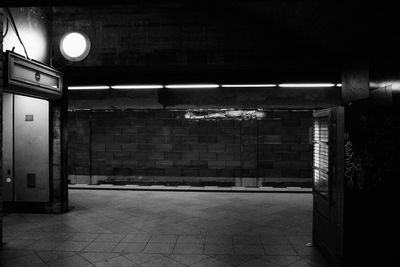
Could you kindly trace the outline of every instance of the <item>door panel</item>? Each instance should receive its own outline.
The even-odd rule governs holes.
[[[343,221],[344,181],[343,177],[344,137],[344,107],[337,107],[335,108],[314,112],[314,131],[313,144],[314,148],[313,159],[314,176],[313,199],[313,240],[315,244],[334,266],[340,266],[343,256]]]
[[[3,93],[3,128],[2,151],[3,167],[2,171],[3,183],[3,192],[2,196],[4,201],[13,201],[13,186],[14,182],[13,171],[13,95],[8,93]]]
[[[49,202],[49,102],[45,100],[17,95],[14,95],[14,158],[15,180],[15,201],[44,202]]]

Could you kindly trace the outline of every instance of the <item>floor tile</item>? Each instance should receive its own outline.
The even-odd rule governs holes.
[[[101,234],[93,241],[98,242],[112,242],[116,243],[121,241],[121,240],[125,238],[126,235],[124,234]]]
[[[78,255],[74,255],[76,256],[68,257],[64,258],[53,261],[51,261],[47,263],[50,267],[76,267],[87,266],[91,266],[91,264],[87,261]]]
[[[87,242],[91,242],[95,240],[99,235],[100,234],[92,233],[77,233],[68,240],[71,241]]]
[[[14,238],[17,239],[27,239],[27,240],[31,239],[35,240],[44,239],[49,236],[52,236],[53,234],[54,233],[40,232],[33,232],[29,231],[31,232],[19,232],[14,235]]]
[[[53,233],[53,234],[46,236],[42,238],[41,239],[41,240],[56,241],[65,241],[71,238],[74,234],[72,233]]]
[[[1,266],[30,266],[32,265],[41,266],[45,265],[44,261],[37,255],[33,253],[31,254],[27,254],[23,256],[14,258],[4,259],[5,260],[1,259],[0,260],[3,261]]]
[[[233,254],[233,248],[234,247],[223,244],[216,244],[208,245],[206,242],[204,250],[204,254],[208,255],[223,254]]]
[[[94,252],[112,252],[115,247],[116,247],[118,243],[104,242],[93,242],[91,243],[83,249],[83,251]]]
[[[198,262],[191,265],[189,266],[194,267],[229,267],[234,266],[230,264],[222,261],[220,261],[214,258],[208,258]]]
[[[299,256],[294,256],[283,255],[279,256],[265,256],[262,258],[268,261],[282,266],[286,266],[292,263],[301,259],[301,257]]]
[[[174,260],[167,257],[163,257],[163,258],[156,259],[145,263],[142,263],[141,266],[146,267],[166,267],[164,266],[173,267],[184,267],[185,265],[179,262]]]
[[[119,257],[115,257],[102,261],[101,261],[95,264],[96,267],[117,267],[115,266],[122,267],[133,267],[134,265],[133,263],[126,258],[121,256],[117,256]]]
[[[26,250],[17,250],[1,249],[0,252],[0,259],[3,261],[8,261],[13,260],[19,258],[25,258],[36,254],[35,252]],[[1,264],[1,260],[0,262]]]
[[[118,253],[102,252],[81,252],[79,253],[78,253],[81,257],[94,264],[95,263],[109,259],[116,257],[120,256],[119,255]]]
[[[189,243],[193,243],[204,244],[205,242],[205,236],[203,235],[181,235],[178,237],[177,244],[184,243],[182,244]]]
[[[252,260],[237,266],[244,267],[281,267],[281,265],[276,264],[265,260],[265,259],[260,258],[258,259]]]
[[[62,243],[53,250],[60,251],[77,251],[75,252],[82,251],[90,242],[69,241],[68,241]]]
[[[27,249],[34,250],[52,250],[62,244],[62,242],[60,241],[53,241],[39,240],[32,244],[27,247]]]
[[[212,257],[220,261],[230,264],[234,266],[238,266],[245,263],[253,260],[258,258],[260,256],[254,255],[214,255]]]
[[[313,266],[308,260],[304,259],[300,259],[300,260],[294,262],[288,265],[290,267],[313,267]],[[313,265],[315,266],[322,267],[321,265]]]
[[[264,255],[265,253],[262,245],[261,244],[259,245],[235,245],[234,248],[234,253],[240,255]]]
[[[268,235],[261,235],[260,239],[263,244],[290,244],[290,242],[286,235],[275,235],[272,234]]]
[[[294,256],[298,255],[295,249],[289,244],[273,244],[265,245],[264,243],[264,248],[266,255],[289,255]]]
[[[144,248],[147,244],[146,242],[136,243],[125,243],[121,242],[114,248],[113,252],[124,253],[128,254],[126,253],[142,252]]]
[[[224,235],[223,236],[213,235],[207,235],[205,241],[206,245],[210,245],[215,244],[215,245],[219,244],[224,245],[232,245],[233,243],[233,238],[232,236],[228,236]]]
[[[123,256],[128,259],[135,264],[143,265],[144,264],[149,262],[158,260],[166,258],[165,257],[165,256],[161,254],[149,254],[135,253],[131,253]]]
[[[73,252],[55,251],[36,251],[35,253],[45,262],[53,261],[69,257],[77,255]]]
[[[145,248],[144,247],[143,253],[155,253],[164,254],[168,254],[172,253],[173,250],[175,245],[174,243],[148,243]]]
[[[233,244],[236,245],[261,245],[261,241],[258,235],[256,236],[234,236],[233,239]]]
[[[210,257],[206,255],[192,254],[173,254],[167,256],[177,261],[186,265],[190,265],[201,261]]]
[[[150,238],[149,242],[152,243],[175,243],[178,237],[177,235],[152,235]]]
[[[137,233],[131,233],[133,234],[128,234],[120,241],[123,242],[147,242],[149,241],[151,236],[149,234]]]
[[[23,240],[19,239],[15,239],[15,240],[8,241],[3,243],[3,249],[17,249],[15,250],[25,249],[29,246],[38,241],[34,240],[29,240],[25,239]]]
[[[204,244],[194,243],[177,243],[174,249],[173,253],[176,254],[203,254],[204,248]]]

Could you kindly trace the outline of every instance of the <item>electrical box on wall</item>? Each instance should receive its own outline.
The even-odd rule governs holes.
[[[62,73],[50,67],[38,62],[27,59],[20,55],[8,50],[6,55],[7,61],[5,91],[12,93],[49,99],[56,99],[61,98],[62,92]]]

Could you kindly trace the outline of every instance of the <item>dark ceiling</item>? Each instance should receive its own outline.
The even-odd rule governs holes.
[[[333,53],[337,56],[350,51],[354,48],[358,51],[367,33],[367,25],[366,21],[367,13],[367,8],[364,3],[360,4],[356,1],[351,1],[351,3],[334,3],[337,1],[313,1],[309,0],[291,1],[263,0],[230,0],[232,1],[220,0],[187,1],[177,0],[163,1],[157,0],[137,1],[115,0],[111,4],[135,4],[152,5],[171,3],[177,3],[181,5],[209,5],[214,7],[218,7],[223,11],[225,7],[230,8],[236,5],[241,6],[246,5],[254,14],[253,19],[260,22],[260,25],[268,25],[279,31],[284,28],[287,35],[287,29],[290,29],[290,35],[298,40],[302,41],[306,45],[320,47]],[[110,4],[110,1],[94,0],[67,0],[61,1],[39,0],[23,1],[25,0],[3,0],[1,5],[10,7],[23,6],[52,6],[85,5],[105,5]],[[223,13],[220,16],[228,15]]]
[[[289,1],[267,0],[213,0],[193,1],[171,0],[167,1],[155,0],[140,0],[136,1],[114,0],[112,4],[126,4],[161,5],[167,3],[172,4],[177,3],[181,5],[208,5],[222,9],[237,6],[246,5],[253,15],[252,20],[259,22],[260,28],[266,27],[273,28],[279,33],[282,28],[285,34],[290,34],[291,38],[297,40],[297,44],[307,46],[312,50],[323,53],[327,53],[338,62],[342,62],[347,58],[357,54],[375,57],[375,60],[386,61],[389,57],[392,65],[400,57],[397,51],[397,38],[399,34],[399,30],[395,5],[381,2],[371,4],[366,1],[327,1],[309,0]],[[95,0],[65,0],[61,1],[39,0],[3,0],[1,6],[5,7],[32,6],[75,6],[108,5],[111,1]],[[221,13],[221,17],[228,14]]]

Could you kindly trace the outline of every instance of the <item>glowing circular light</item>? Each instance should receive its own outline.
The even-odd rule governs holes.
[[[72,57],[78,57],[84,53],[86,49],[86,41],[84,37],[80,34],[76,33],[69,33],[65,38],[62,44],[64,52],[69,56]]]
[[[90,51],[91,47],[91,43],[87,35],[83,33],[79,32],[71,32],[64,35],[61,40],[60,45],[60,50],[62,54],[67,60],[75,62],[80,61],[87,57]]]

